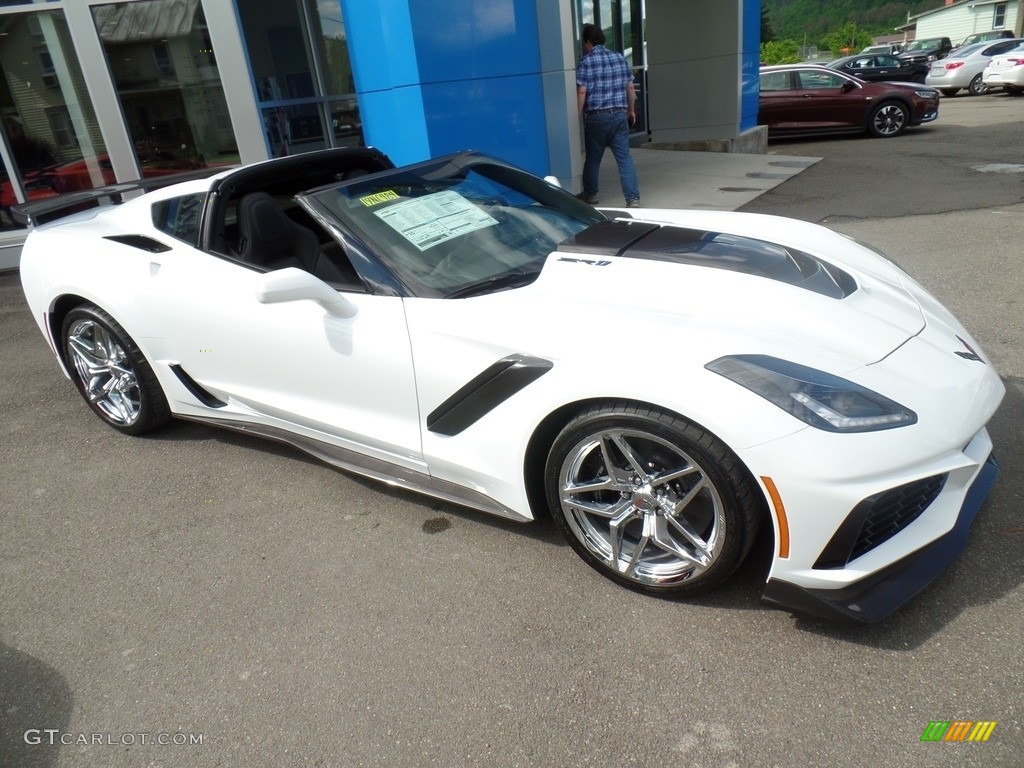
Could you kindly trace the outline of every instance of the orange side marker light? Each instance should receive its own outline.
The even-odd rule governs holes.
[[[778,557],[785,559],[789,558],[790,541],[789,527],[784,505],[779,492],[774,482],[770,477],[762,476],[761,480],[770,497],[774,510],[779,534],[778,549]]]

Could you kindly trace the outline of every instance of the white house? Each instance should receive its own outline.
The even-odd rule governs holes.
[[[970,35],[997,30],[1008,30],[1021,37],[1021,23],[1024,19],[1021,14],[1021,0],[947,0],[944,6],[912,16],[908,19],[909,25],[916,25],[915,38],[949,37],[955,46]]]

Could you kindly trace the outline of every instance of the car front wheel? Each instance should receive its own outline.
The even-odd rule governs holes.
[[[760,523],[760,493],[737,457],[714,436],[694,424],[659,410],[628,403],[591,408],[574,418],[557,437],[549,453],[545,479],[546,494],[556,524],[579,555],[598,572],[634,590],[668,596],[693,595],[711,588],[729,576],[748,553]]]
[[[92,410],[107,424],[126,434],[140,434],[165,424],[170,418],[169,407],[152,369],[132,339],[109,314],[92,305],[82,305],[68,312],[62,327],[62,340],[64,353],[77,388]]]
[[[874,137],[892,137],[901,134],[907,127],[909,120],[909,111],[905,105],[896,101],[888,101],[880,104],[872,111],[868,121],[868,130]]]

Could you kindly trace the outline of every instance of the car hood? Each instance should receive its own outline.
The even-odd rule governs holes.
[[[676,330],[690,347],[707,346],[706,356],[757,352],[824,362],[837,373],[879,361],[925,328],[923,308],[903,282],[905,274],[879,254],[846,237],[819,226],[776,217],[713,212],[644,211],[644,218],[618,219],[596,224],[566,242],[550,257],[536,283],[516,292],[515,303],[533,297],[531,315],[540,329],[574,327],[573,317],[599,319],[597,332],[643,344],[645,338],[661,349],[671,347],[670,338],[651,339],[650,333]],[[500,302],[507,293],[489,297]]]

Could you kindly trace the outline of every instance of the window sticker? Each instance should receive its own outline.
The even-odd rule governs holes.
[[[495,225],[499,222],[457,192],[448,190],[404,201],[374,212],[381,220],[422,251],[470,232]]]
[[[386,190],[360,198],[359,200],[365,207],[372,207],[379,204],[399,199],[399,195],[392,190]]]

